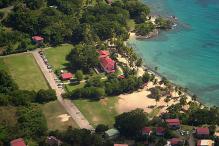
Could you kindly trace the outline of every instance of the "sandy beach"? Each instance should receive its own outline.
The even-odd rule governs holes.
[[[118,113],[128,112],[137,108],[141,108],[142,109],[146,112],[149,113],[153,111],[154,109],[159,107],[160,110],[159,111],[158,115],[164,112],[166,112],[166,109],[170,106],[179,102],[179,96],[178,92],[174,91],[173,91],[170,93],[173,98],[167,103],[165,100],[166,96],[161,97],[159,101],[156,102],[156,100],[149,97],[149,96],[151,93],[150,89],[156,86],[159,86],[163,88],[166,88],[166,86],[162,84],[163,85],[157,84],[152,83],[154,82],[150,82],[144,87],[145,88],[138,91],[128,94],[123,94],[119,95],[119,99],[117,104],[116,105],[116,109]],[[157,80],[157,83],[162,80],[162,79],[163,78],[153,71],[148,69],[147,73],[155,75],[155,79]],[[144,67],[134,67],[137,71],[137,76],[142,76],[145,72]],[[120,62],[129,66],[128,60],[120,55],[119,54],[117,60]],[[187,98],[187,103],[191,101],[192,101],[192,97],[190,96],[186,93],[182,92],[182,95],[185,95]],[[132,36],[134,35],[132,32]]]

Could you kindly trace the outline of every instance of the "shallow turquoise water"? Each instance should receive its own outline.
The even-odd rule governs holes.
[[[168,16],[173,15],[177,16],[179,20],[177,27],[173,30],[166,32],[161,32],[160,36],[156,38],[142,41],[138,40],[130,40],[130,43],[134,44],[137,51],[144,59],[146,64],[151,67],[157,66],[159,72],[175,83],[188,88],[200,97],[203,102],[213,105],[219,105],[219,0],[144,0],[146,4],[150,5],[152,8],[152,13]]]

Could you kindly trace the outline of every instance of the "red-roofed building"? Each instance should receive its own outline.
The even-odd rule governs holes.
[[[125,76],[123,75],[119,75],[118,78],[123,79],[125,79]]]
[[[102,57],[106,57],[110,55],[109,51],[105,50],[100,50],[98,51],[100,59]]]
[[[156,135],[159,136],[164,136],[165,132],[165,128],[161,127],[157,127],[156,130]]]
[[[199,127],[197,128],[196,129],[196,137],[199,138],[208,138],[210,134],[209,129],[210,128],[204,127]]]
[[[69,80],[74,76],[70,73],[62,73],[61,75],[61,79],[64,80]]]
[[[165,120],[169,128],[174,129],[179,129],[180,127],[180,123],[179,119],[167,119]]]
[[[101,66],[106,73],[114,73],[116,68],[116,62],[110,58],[108,57],[102,57],[100,58],[99,58]]]
[[[152,132],[151,128],[149,127],[144,127],[142,130],[142,135],[145,135],[150,136],[150,135]]]
[[[128,146],[128,144],[114,144],[114,146]]]
[[[10,146],[26,146],[26,145],[23,139],[22,138],[18,138],[18,139],[13,140],[10,142]]]
[[[178,138],[173,138],[169,140],[171,145],[172,146],[177,146],[182,144],[182,140]]]
[[[36,44],[42,44],[44,40],[44,38],[40,36],[33,36],[32,39]]]

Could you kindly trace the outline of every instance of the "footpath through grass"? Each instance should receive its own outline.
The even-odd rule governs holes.
[[[65,130],[70,126],[75,127],[73,128],[78,128],[78,126],[73,119],[69,116],[60,103],[56,100],[57,101],[50,102],[45,104],[41,107],[46,118],[49,131],[50,130]]]
[[[49,87],[40,69],[34,59],[32,55],[33,54],[17,54],[19,55],[14,55],[6,57],[0,59],[0,67],[2,67],[8,71],[9,73],[18,85],[20,89],[27,90],[33,90],[37,91],[41,89],[49,89]]]
[[[95,127],[99,124],[105,124],[110,126],[111,127],[112,127],[115,121],[115,117],[117,114],[116,110],[115,109],[115,104],[117,103],[118,99],[118,97],[108,97],[100,100],[96,100],[82,99],[73,100],[73,102],[79,109],[92,125]]]
[[[66,59],[66,57],[70,52],[73,47],[71,44],[64,44],[57,47],[51,48],[45,50],[45,54],[49,62],[49,64],[50,64],[56,69],[62,69],[67,67],[69,62]]]

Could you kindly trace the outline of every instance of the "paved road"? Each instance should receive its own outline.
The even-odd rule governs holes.
[[[57,97],[58,100],[65,109],[69,115],[73,118],[80,128],[91,129],[89,130],[94,130],[94,129],[89,123],[87,120],[79,110],[71,101],[67,99],[63,99],[61,95],[61,94],[65,92],[63,89],[58,88],[54,79],[56,78],[56,76],[53,72],[49,72],[46,65],[41,57],[38,52],[39,50],[40,49],[32,51],[32,53],[36,61],[45,77],[50,85],[50,87],[56,91]]]

